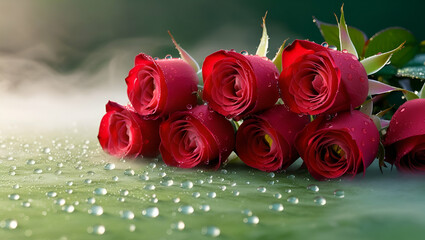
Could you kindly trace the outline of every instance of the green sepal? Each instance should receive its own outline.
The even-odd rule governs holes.
[[[341,7],[341,15],[340,20],[338,24],[339,34],[339,38],[341,51],[346,50],[347,50],[347,52],[352,54],[359,58],[355,47],[350,37],[347,24],[346,25],[343,9],[343,4]]]
[[[285,46],[287,39],[285,39],[283,43],[279,48],[275,56],[272,61],[277,68],[280,73],[282,70],[282,54],[285,47]]]
[[[265,15],[262,19],[262,26],[263,30],[261,40],[260,38],[260,43],[257,49],[256,54],[257,55],[262,57],[266,57],[267,54],[269,38],[267,32],[265,21],[267,15],[267,11]]]
[[[377,54],[361,60],[361,62],[365,69],[368,75],[376,73],[388,63],[393,53],[399,50],[403,47],[404,43],[403,43],[396,48],[390,51],[381,54]]]
[[[172,40],[172,41],[179,53],[181,58],[189,64],[194,69],[196,73],[199,73],[200,69],[199,65],[194,58],[189,55],[183,48],[181,48],[172,35],[170,31],[168,31],[168,33],[170,36]]]

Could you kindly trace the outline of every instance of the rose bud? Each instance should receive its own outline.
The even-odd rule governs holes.
[[[109,101],[106,105],[106,113],[101,120],[98,137],[99,142],[104,151],[116,157],[130,157],[134,158],[139,156],[148,157],[154,157],[158,155],[159,151],[160,138],[159,137],[159,130],[160,120],[146,120],[135,112],[131,106],[124,107],[115,102]]]
[[[254,55],[245,55],[232,51],[220,50],[206,57],[202,69],[204,82],[203,99],[209,103],[210,107],[227,118],[242,118],[250,114],[258,112],[272,107],[277,101],[279,96],[277,82],[279,74],[275,65],[267,58]]]
[[[415,99],[413,100],[409,100],[399,107],[392,117],[383,142],[385,147],[386,156],[385,157],[387,161],[396,166],[399,171],[410,173],[425,173],[425,99]]]
[[[285,48],[282,54],[282,72],[279,78],[279,85],[281,92],[281,96],[284,102],[293,112],[312,115],[317,115],[323,113],[335,113],[341,111],[352,109],[359,106],[365,101],[368,94],[368,81],[367,74],[363,66],[354,55],[346,52],[337,51],[312,42],[301,40],[295,40],[292,44]]]
[[[272,108],[260,114],[251,117],[245,120],[239,128],[236,135],[236,152],[240,159],[249,166],[260,170],[269,172],[274,171],[283,170],[289,167],[299,156],[294,145],[296,134],[301,131],[310,120],[308,116],[301,116],[289,111],[284,105],[277,105]]]
[[[379,142],[379,133],[372,119],[359,111],[354,110],[338,113],[335,117],[331,119],[324,115],[320,115],[312,122],[307,125],[298,135],[295,142],[295,146],[308,169],[311,175],[317,180],[321,180],[340,177],[344,175],[354,175],[365,170],[373,161],[378,152]]]
[[[185,109],[189,105],[196,105],[197,101],[197,96],[196,96],[198,80],[196,72],[188,63],[181,59],[163,59],[155,60],[149,56],[142,53],[135,57],[135,65],[130,71],[126,79],[127,87],[127,94],[130,101],[134,108],[140,115],[155,119],[162,117],[166,117],[172,112]]]
[[[184,168],[203,167],[217,169],[225,162],[230,154],[233,150],[235,140],[233,126],[226,118],[215,112],[206,105],[199,105],[190,110],[172,113],[169,119],[162,123],[160,127],[160,134],[161,140],[160,151],[164,162],[168,165]]]

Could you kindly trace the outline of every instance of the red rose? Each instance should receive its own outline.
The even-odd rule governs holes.
[[[425,99],[414,99],[406,102],[397,109],[391,120],[385,136],[384,143],[386,151],[386,161],[396,165],[398,169],[404,172],[419,173],[425,173]]]
[[[196,91],[197,92],[198,77],[194,70],[188,63],[181,59],[163,59],[155,60],[149,56],[142,53],[135,57],[135,66],[130,71],[126,80],[128,97],[134,108],[140,115],[155,119],[168,116],[172,112],[185,109],[189,105],[196,105],[197,101]]]
[[[201,105],[187,111],[177,112],[171,114],[169,119],[162,123],[160,127],[160,133],[161,141],[160,150],[164,162],[168,165],[184,168],[191,168],[197,166],[201,166],[216,169],[224,162],[233,150],[235,140],[233,126],[227,119],[210,109],[205,105]]]
[[[160,139],[158,134],[160,122],[159,120],[145,120],[139,115],[129,106],[124,107],[114,102],[110,101],[106,105],[106,109],[107,113],[102,118],[99,130],[98,139],[103,150],[112,155],[118,157],[136,157],[140,155],[146,157],[154,157],[158,155]]]
[[[379,144],[379,133],[373,121],[366,115],[358,111],[345,112],[339,113],[333,118],[328,120],[328,116],[322,115],[318,116],[315,120],[306,126],[299,134],[296,139],[295,146],[308,169],[311,175],[316,179],[321,180],[340,177],[344,175],[354,175],[365,170],[374,160],[378,150]]]
[[[299,156],[294,146],[296,134],[304,128],[306,124],[310,122],[308,116],[300,116],[288,110],[282,105],[276,105],[276,106],[258,115],[254,115],[250,118],[244,121],[237,131],[236,140],[236,152],[242,161],[252,167],[264,171],[276,171],[288,168]]]
[[[275,65],[268,59],[263,57],[251,55],[245,55],[232,51],[220,50],[206,57],[202,69],[204,84],[203,99],[208,102],[213,109],[227,118],[232,118],[236,117],[241,118],[253,113],[270,108],[275,104],[279,96],[277,84],[278,71]]]
[[[286,105],[294,112],[312,115],[316,115],[322,113],[335,113],[341,111],[348,110],[359,106],[365,101],[368,94],[368,81],[367,74],[363,66],[354,55],[347,53],[330,49],[309,41],[299,40],[295,40],[292,44],[285,48],[282,54],[282,72],[279,78],[279,84],[282,98]]]

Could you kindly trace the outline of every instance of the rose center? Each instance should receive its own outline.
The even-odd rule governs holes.
[[[269,136],[271,135],[265,134],[264,139],[264,140],[269,147],[271,148],[273,143],[273,139]]]
[[[345,156],[345,152],[339,145],[335,144],[334,143],[331,147],[332,151],[332,153],[342,158],[343,157]]]

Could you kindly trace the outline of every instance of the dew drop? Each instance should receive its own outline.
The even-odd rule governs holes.
[[[61,198],[55,200],[55,204],[60,205],[58,206],[62,206],[65,205],[66,201],[65,199]]]
[[[143,181],[148,181],[149,180],[149,176],[144,174],[142,175],[141,176],[140,174],[139,179]]]
[[[244,50],[240,52],[242,55],[248,55],[248,51]]]
[[[175,223],[173,223],[171,224],[171,228],[175,230],[179,230],[180,231],[184,230],[185,226],[185,223],[183,221],[179,221]]]
[[[174,182],[170,177],[163,177],[163,178],[160,182],[160,184],[163,186],[168,186],[166,187],[171,186],[172,186]]]
[[[192,104],[187,104],[186,107],[187,110],[191,110],[193,108]]]
[[[124,171],[124,175],[129,176],[134,176],[135,174],[135,173],[133,169],[127,169]]]
[[[129,227],[129,230],[130,232],[134,232],[136,230],[136,226],[133,224],[132,223]]]
[[[0,222],[0,227],[3,228],[12,230],[17,228],[18,226],[18,224],[17,220],[13,219],[7,219]]]
[[[284,210],[284,208],[282,204],[280,203],[274,203],[270,205],[269,204],[269,208],[270,210],[280,212]]]
[[[400,111],[401,113],[405,111],[407,109],[404,107],[403,108],[402,107]]]
[[[291,174],[292,175],[288,175],[287,178],[288,179],[295,179],[295,175]]]
[[[155,190],[156,186],[155,188],[155,185],[151,184],[146,184],[148,185],[145,185],[144,189],[147,190]]]
[[[348,50],[347,49],[343,49],[342,52],[343,53],[348,53]]]
[[[112,179],[115,183],[116,182],[119,180],[119,177],[117,176],[113,176]]]
[[[259,218],[256,216],[249,216],[251,217],[244,218],[243,221],[244,223],[252,225],[255,225],[259,223]]]
[[[94,197],[89,197],[86,201],[88,202],[86,203],[93,204],[96,202],[96,201]]]
[[[31,202],[29,201],[24,201],[24,203],[23,201],[21,205],[26,208],[29,208],[31,206]]]
[[[179,203],[180,202],[180,198],[177,197],[172,199],[173,203]]]
[[[92,192],[96,195],[105,195],[107,194],[107,190],[104,188],[97,188]]]
[[[328,47],[330,45],[326,42],[323,42],[321,45],[324,47]]]
[[[343,190],[339,189],[338,189],[334,191],[334,196],[338,198],[344,198],[345,196],[345,194]]]
[[[73,213],[75,209],[76,208],[72,205],[65,205],[67,206],[63,206],[62,209],[64,211],[68,213]]]
[[[328,46],[328,48],[332,50],[337,50],[337,47],[333,45]]]
[[[318,192],[319,191],[319,187],[316,185],[312,184],[312,185],[307,186],[307,189],[314,192]]]
[[[43,153],[47,154],[51,152],[51,149],[47,147],[46,146],[43,150]]]
[[[192,182],[188,180],[181,183],[181,188],[186,189],[192,189],[193,187],[193,182]]]
[[[282,194],[278,193],[274,194],[274,197],[278,199],[281,199],[282,198]]]
[[[104,167],[105,170],[111,170],[115,169],[115,164],[113,163],[107,163]]]
[[[20,195],[19,195],[15,193],[11,194],[9,194],[8,197],[10,200],[19,200],[20,199]]]
[[[92,183],[92,179],[85,179],[84,182],[86,184],[91,184]]]
[[[194,208],[193,207],[189,205],[184,205],[186,206],[182,206],[178,208],[178,211],[181,213],[188,215],[192,214],[194,212]]]
[[[106,231],[105,226],[101,225],[94,225],[93,227],[89,227],[87,231],[89,232],[87,233],[98,235],[103,235],[105,232]]]
[[[165,59],[172,59],[172,55],[168,54],[165,56]]]
[[[36,170],[35,168],[33,172],[36,174],[40,174],[44,171],[42,169],[38,168]]]
[[[257,191],[263,193],[265,193],[267,190],[265,187],[261,186],[257,188]]]
[[[204,205],[200,205],[199,209],[202,211],[206,212],[210,211],[210,206],[206,204],[202,204]]]
[[[232,191],[232,194],[235,196],[239,196],[240,194],[240,192],[236,190]]]
[[[20,185],[18,184],[16,184],[11,187],[14,189],[19,189],[20,187]]]
[[[207,195],[207,197],[212,198],[216,198],[217,195],[216,192],[208,192]]]
[[[199,192],[195,192],[191,195],[195,198],[199,198],[201,195]]]
[[[120,211],[120,214],[121,218],[130,220],[134,219],[135,215],[132,211],[128,210],[123,210],[125,211]]]
[[[37,162],[34,161],[36,160],[31,159],[27,160],[26,164],[29,165],[33,165]]]
[[[205,226],[207,227],[203,227],[201,232],[202,232],[203,235],[213,237],[218,237],[220,235],[220,231],[221,232],[219,228],[215,226]]]
[[[99,216],[103,214],[103,209],[102,207],[97,205],[93,205],[89,210],[88,208],[88,213],[95,216]]]
[[[50,198],[53,198],[57,196],[57,193],[53,191],[49,191],[51,192],[47,192],[46,195],[47,196]]]
[[[326,200],[325,198],[321,196],[318,196],[314,198],[314,202],[317,206],[318,205],[322,206],[326,204]]]
[[[241,213],[247,216],[252,216],[252,211],[248,209],[245,209],[241,211]]]
[[[298,204],[299,203],[299,199],[297,197],[293,196],[290,197],[286,200],[290,203],[294,204]]]
[[[150,207],[152,208],[148,208],[142,211],[142,215],[150,218],[156,218],[159,214],[159,209],[156,207]]]

